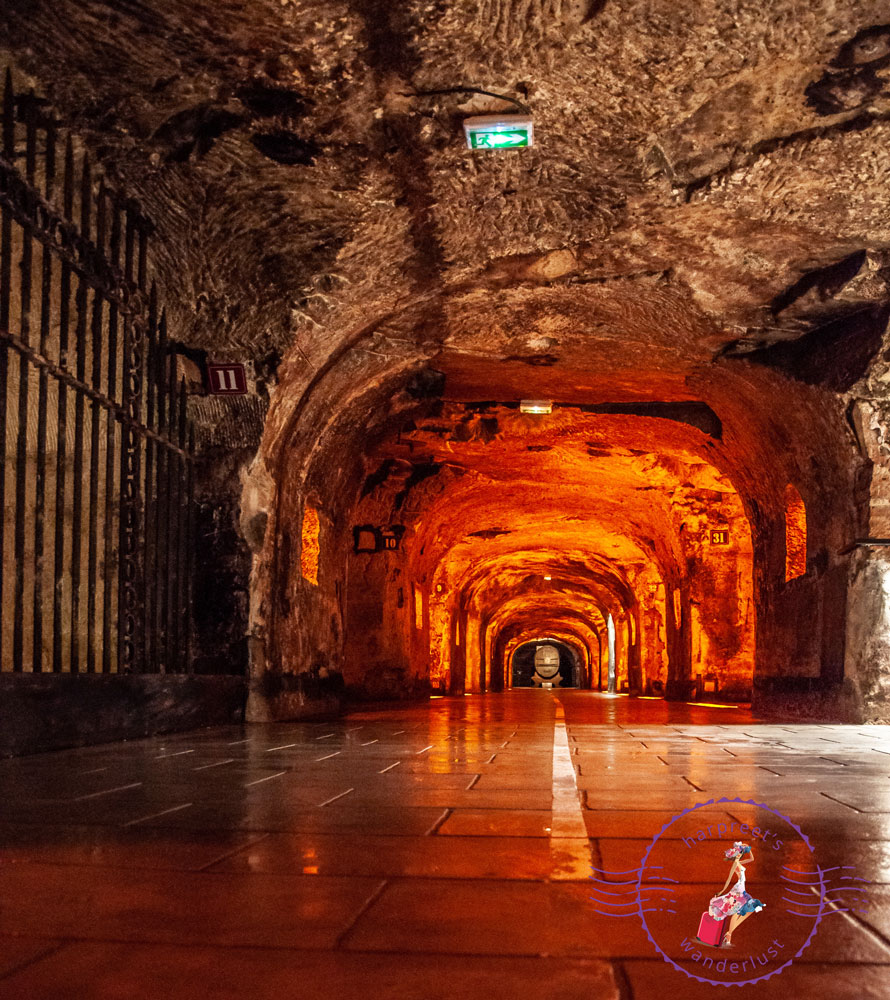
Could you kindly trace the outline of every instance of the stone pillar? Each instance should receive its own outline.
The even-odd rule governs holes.
[[[868,721],[890,721],[890,546],[874,544],[874,540],[890,540],[890,412],[883,401],[859,399],[851,409],[852,423],[856,431],[861,450],[871,462],[867,524],[868,539],[860,541],[850,555],[847,597],[844,666],[845,692],[855,699],[855,716]]]
[[[864,721],[890,722],[890,548],[862,546],[852,553],[849,580],[845,659],[845,672],[848,685],[852,688]]]

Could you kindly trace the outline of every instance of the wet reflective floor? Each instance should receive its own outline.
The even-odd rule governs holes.
[[[743,708],[711,708],[589,693],[522,690],[349,715],[340,721],[222,728],[0,761],[0,998],[255,998],[439,1000],[578,1000],[725,997],[723,988],[700,980],[741,982],[765,974],[754,958],[775,942],[774,976],[746,988],[759,997],[890,998],[890,727],[763,724]],[[700,913],[723,886],[729,865],[722,851],[740,837],[755,845],[747,889],[767,906],[736,931],[733,950],[690,950]],[[750,957],[751,967],[719,980],[716,962]],[[788,897],[788,871],[800,879]]]

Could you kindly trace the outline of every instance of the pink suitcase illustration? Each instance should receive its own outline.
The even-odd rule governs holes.
[[[725,918],[721,920],[714,920],[706,910],[701,917],[697,938],[699,942],[712,947],[719,947],[722,941],[726,925],[729,918]]]

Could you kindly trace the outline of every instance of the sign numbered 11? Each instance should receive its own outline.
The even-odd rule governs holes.
[[[231,363],[229,364],[207,364],[207,373],[210,394],[233,395],[247,394],[247,383],[244,363]]]

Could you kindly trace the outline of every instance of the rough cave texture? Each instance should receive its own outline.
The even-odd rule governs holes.
[[[874,540],[890,538],[888,390],[890,375],[890,23],[880,0],[725,2],[488,3],[278,2],[8,0],[1,16],[12,65],[52,101],[111,175],[135,195],[156,226],[154,260],[177,341],[215,356],[254,363],[271,398],[257,453],[232,440],[229,470],[215,479],[219,504],[239,503],[243,550],[231,538],[231,604],[251,653],[250,718],[285,718],[335,706],[343,694],[372,699],[499,689],[510,683],[513,650],[548,635],[578,650],[583,686],[606,686],[611,631],[616,689],[686,698],[705,690],[766,709],[874,720],[889,715],[885,558]],[[527,150],[473,153],[462,147],[461,118],[510,109],[508,103],[473,93],[421,94],[466,85],[517,97],[533,110],[537,145]],[[792,484],[806,507],[805,573],[786,580],[786,490]],[[318,583],[301,575],[301,529],[307,503],[320,512]],[[247,548],[252,552],[248,610],[236,608]],[[522,415],[521,398],[553,400],[551,415]],[[371,525],[382,551],[360,551],[362,525]],[[234,634],[211,655],[239,655]]]

